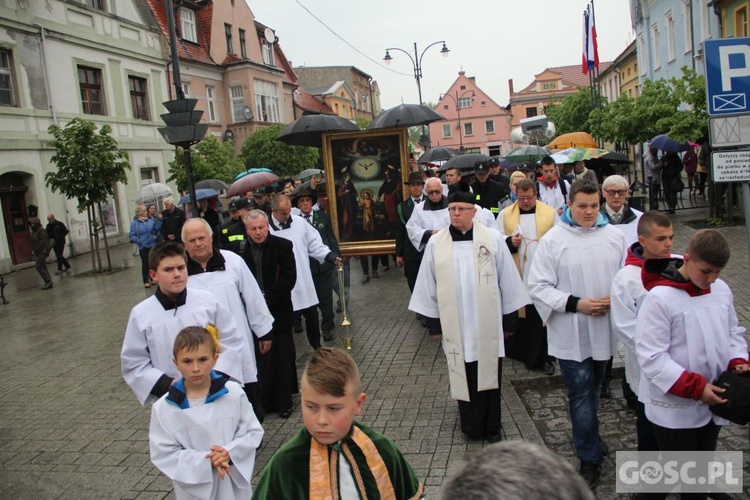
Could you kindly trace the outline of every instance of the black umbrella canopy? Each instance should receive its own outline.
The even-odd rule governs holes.
[[[218,179],[208,179],[197,182],[195,185],[195,189],[213,189],[217,191],[224,191],[228,190],[230,186],[225,182]]]
[[[409,127],[419,125],[425,125],[437,121],[444,120],[445,118],[430,108],[416,104],[401,104],[391,108],[387,109],[377,116],[368,126],[366,130],[373,130],[389,128]]]
[[[321,115],[305,115],[298,119],[290,123],[277,135],[276,139],[290,145],[306,146],[319,148],[322,147],[322,134],[329,132],[358,131],[360,130],[358,126],[350,121],[341,117],[334,115]]]
[[[442,172],[452,168],[457,168],[463,171],[469,171],[475,169],[478,164],[480,163],[489,161],[489,157],[483,154],[477,153],[469,153],[455,156],[447,161],[440,167],[439,171]]]
[[[420,156],[416,163],[433,163],[433,162],[449,160],[458,154],[457,151],[452,148],[448,147],[442,147],[438,146],[430,149]]]

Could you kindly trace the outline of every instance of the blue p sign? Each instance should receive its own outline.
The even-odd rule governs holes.
[[[708,109],[709,116],[750,113],[750,38],[734,38],[731,39],[705,40],[704,45]]]

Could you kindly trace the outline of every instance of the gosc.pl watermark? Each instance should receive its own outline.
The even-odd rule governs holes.
[[[743,452],[718,451],[714,452],[672,451],[651,452],[619,451],[616,454],[616,493],[701,493],[708,492],[741,493],[743,489]]]

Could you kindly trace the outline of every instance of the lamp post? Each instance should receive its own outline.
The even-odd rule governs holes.
[[[467,90],[459,95],[458,91],[455,91],[455,97],[449,94],[441,94],[438,99],[441,100],[445,97],[449,97],[452,101],[453,100],[456,108],[457,114],[459,134],[459,142],[460,144],[459,151],[463,152],[464,149],[462,140],[462,136],[461,119],[460,110],[462,107],[460,104],[462,98],[471,92],[470,100],[473,102],[476,96],[474,90]]]
[[[414,51],[413,56],[406,50],[395,47],[387,48],[383,59],[386,64],[390,64],[393,58],[390,54],[390,50],[402,52],[408,56],[412,63],[414,75],[418,88],[419,104],[423,105],[421,86],[422,70],[422,59],[426,51],[434,45],[443,44],[440,53],[446,58],[450,52],[446,45],[445,41],[438,41],[430,44],[420,53],[416,41],[414,44]],[[429,138],[425,132],[425,128],[423,125],[422,129],[423,133],[420,139],[420,143],[423,147],[428,148],[430,144]]]

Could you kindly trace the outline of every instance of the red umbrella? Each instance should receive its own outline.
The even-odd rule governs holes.
[[[249,173],[238,179],[231,185],[226,196],[244,196],[247,192],[264,187],[282,180],[276,173],[262,171],[260,172]]]

